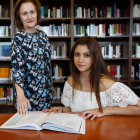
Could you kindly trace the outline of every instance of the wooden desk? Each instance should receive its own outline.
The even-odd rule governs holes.
[[[31,130],[16,130],[0,129],[0,140],[140,140],[140,115],[139,117],[123,116],[105,116],[103,117],[94,119],[93,121],[89,120],[86,120],[86,134],[84,135],[74,134],[59,132],[52,131],[46,130],[37,131]],[[13,114],[0,114],[0,125],[1,125],[10,118]]]

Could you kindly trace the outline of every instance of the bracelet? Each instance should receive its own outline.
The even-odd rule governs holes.
[[[63,106],[62,108],[62,113],[63,111]]]

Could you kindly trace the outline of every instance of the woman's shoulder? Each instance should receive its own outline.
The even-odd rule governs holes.
[[[67,82],[72,88],[72,85],[73,77],[70,75],[67,80]]]
[[[36,29],[36,30],[40,36],[41,35],[47,36],[47,34],[42,30]]]
[[[113,80],[107,77],[104,77],[100,79],[100,86],[99,84],[100,88],[100,92],[106,91],[107,90],[111,88],[116,82]]]
[[[23,39],[24,37],[25,39],[26,34],[27,33],[22,30],[18,30],[14,35],[12,38],[13,40],[18,41],[18,40],[22,41]]]

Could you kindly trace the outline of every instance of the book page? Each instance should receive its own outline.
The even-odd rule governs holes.
[[[62,113],[56,114],[52,113],[50,114],[49,114],[44,122],[54,123],[55,124],[61,125],[69,128],[76,129],[79,127],[80,127],[81,122],[82,118],[81,118],[76,114],[72,114]]]
[[[16,114],[13,118],[6,123],[6,125],[16,125],[18,121],[19,122],[24,116],[19,114]]]
[[[45,118],[46,120],[47,114],[48,113],[44,113],[40,111],[31,111],[33,112],[29,112],[27,113],[29,114],[25,115],[24,116],[21,120],[16,123],[16,125],[19,125],[32,123],[37,124],[39,127],[44,120]]]
[[[17,113],[12,117],[5,123],[2,125],[7,126],[16,126],[29,124],[33,123],[34,124],[38,124],[36,125],[40,126],[42,122],[46,119],[47,115],[47,113],[44,113],[40,111],[29,111],[27,115],[21,115]]]

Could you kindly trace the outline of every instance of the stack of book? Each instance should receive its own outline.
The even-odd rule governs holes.
[[[57,94],[53,95],[53,99],[61,99],[62,94],[62,90],[63,91],[61,87],[57,86],[55,87],[54,85],[55,90],[56,88],[56,93]]]
[[[36,28],[43,31],[48,35],[46,36],[69,36],[70,34],[69,30],[70,32],[70,25],[69,24],[61,23],[61,25],[50,24],[49,26],[43,26],[37,25]]]
[[[121,72],[122,74],[121,69],[121,65],[108,65],[107,68],[110,74],[116,79],[120,79],[121,77]]]
[[[139,79],[140,81],[140,63],[133,63],[131,67],[131,78],[134,79]]]
[[[103,58],[121,58],[121,47],[122,49],[121,45],[113,45],[109,44],[105,46],[101,46],[101,50]]]
[[[0,6],[0,18],[9,18],[10,16],[10,11],[9,7],[3,7],[1,4]]]
[[[4,86],[0,87],[0,101],[13,101],[13,89],[14,88]]]
[[[67,75],[64,75],[64,70],[66,74],[66,68],[62,67],[64,68],[59,67],[56,63],[55,66],[51,68],[51,74],[54,80],[63,80],[67,78]]]
[[[50,6],[46,5],[48,6],[42,6],[42,18],[68,18],[69,16],[69,11],[68,7],[64,7],[60,6],[61,7],[54,7]]]
[[[140,17],[140,4],[135,4],[133,7],[133,17]]]
[[[0,59],[12,60],[11,59],[10,52],[10,48],[11,42],[0,42]]]
[[[51,58],[54,59],[66,59],[67,57],[67,44],[63,44],[63,45],[59,47],[57,46],[55,46],[51,44],[50,48],[51,46]]]
[[[132,58],[140,58],[140,46],[137,42],[136,44],[132,46]]]
[[[114,18],[118,17],[122,17],[123,13],[123,11],[122,7],[118,7],[116,4],[115,2],[112,6],[107,6],[109,5],[105,6],[101,5],[96,6],[98,5],[92,5],[87,8],[85,8],[79,5],[78,7],[76,3],[74,8],[75,12],[74,10],[75,15],[75,18],[100,18],[98,17],[105,18],[109,18],[114,17]]]
[[[133,23],[133,35],[140,35],[140,23]]]
[[[11,33],[11,26],[0,26],[0,36],[2,37],[6,37],[4,36],[9,37]]]
[[[84,24],[75,24],[74,27],[74,36],[86,36],[84,35],[91,36],[103,37],[108,36],[122,36],[122,24],[109,24],[109,28],[108,27],[108,25],[104,24],[96,24],[96,25],[92,23],[91,23],[87,26],[82,25]],[[106,29],[108,28],[108,30]]]

